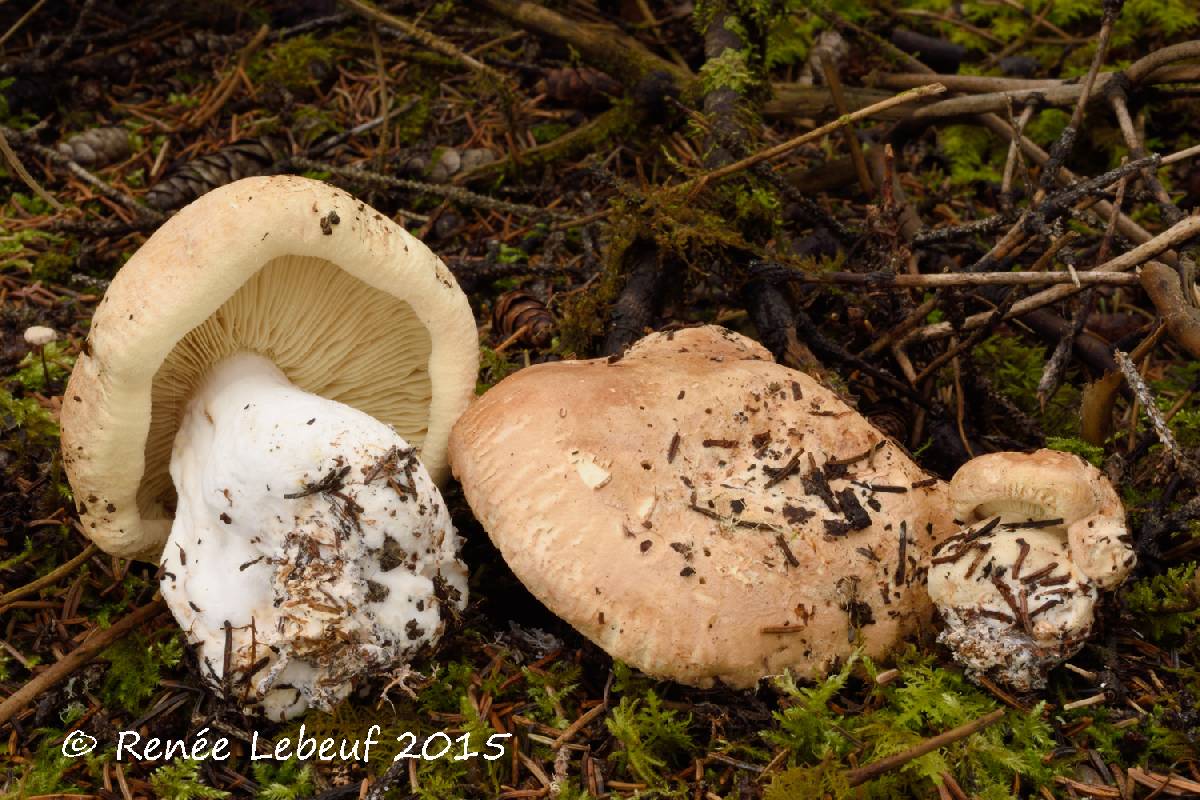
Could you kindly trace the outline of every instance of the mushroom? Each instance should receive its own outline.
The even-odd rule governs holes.
[[[949,489],[954,516],[966,529],[938,543],[931,560],[928,589],[946,625],[939,638],[974,675],[985,674],[1020,691],[1044,687],[1047,671],[1079,650],[1090,632],[1098,591],[1117,587],[1137,562],[1125,526],[1123,508],[1112,486],[1099,471],[1076,456],[1046,449],[1030,453],[993,453],[973,459],[956,472]]]
[[[812,677],[859,648],[878,659],[918,631],[933,613],[924,589],[924,557],[937,538],[952,531],[942,483],[927,478],[897,445],[811,377],[773,363],[768,352],[755,342],[717,326],[648,335],[620,358],[550,363],[527,368],[501,382],[473,404],[452,429],[450,461],[470,505],[516,575],[546,606],[611,654],[650,674],[696,685],[752,686],[759,678],[789,669]]]
[[[434,482],[444,476],[448,429],[472,396],[478,356],[473,316],[465,297],[440,261],[402,228],[344,192],[310,179],[282,176],[240,180],[203,196],[163,225],[115,276],[92,321],[91,331],[66,388],[62,417],[64,461],[86,534],[114,555],[161,560],[163,596],[196,645],[206,679],[277,719],[338,702],[362,674],[394,666],[440,635],[444,617],[465,603],[465,568],[456,556],[459,541]]]
[[[54,329],[43,326],[31,326],[25,330],[23,335],[24,341],[32,347],[39,355],[41,362],[44,382],[48,385],[50,379],[45,354],[45,347],[57,340],[58,334]]]

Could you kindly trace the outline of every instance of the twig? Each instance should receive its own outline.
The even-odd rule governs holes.
[[[44,189],[36,179],[29,173],[8,142],[7,132],[0,133],[0,152],[9,166],[26,185],[40,198],[57,211],[64,211],[64,206]]]
[[[0,38],[0,48],[33,16],[43,7],[48,0],[38,0],[35,4],[10,27]]]
[[[1109,271],[1088,271],[1071,274],[1067,272],[999,272],[920,274],[855,273],[844,272],[807,273],[781,268],[787,272],[786,280],[798,283],[852,285],[862,285],[872,288],[931,288],[994,285],[1032,285],[1036,286],[1068,284],[1079,285],[1108,285],[1121,286],[1139,284],[1138,276],[1127,272]]]
[[[600,67],[629,88],[656,73],[664,75],[681,89],[693,84],[696,78],[689,70],[655,54],[637,40],[614,25],[596,25],[582,26],[551,9],[528,0],[482,0],[481,5],[519,25],[540,34],[569,43],[588,61]]]
[[[25,141],[21,134],[6,127],[0,126],[0,135],[11,140],[17,147],[29,150],[46,159],[57,166],[64,168],[111,200],[149,219],[160,221],[165,218],[163,214],[142,204],[131,196],[115,188],[83,167],[72,159],[56,151],[34,142]]]
[[[508,84],[507,79],[503,74],[468,54],[447,40],[421,28],[406,20],[381,10],[366,0],[341,0],[343,4],[362,16],[379,24],[397,29],[434,51],[458,61],[474,71],[489,78],[501,88],[507,88]]]
[[[1156,402],[1154,397],[1129,355],[1119,349],[1114,352],[1114,357],[1118,366],[1150,420],[1158,437],[1176,465],[1183,466],[1183,457],[1178,445]]]
[[[1140,276],[1142,286],[1147,293],[1175,341],[1190,352],[1195,358],[1200,359],[1200,311],[1189,304],[1183,293],[1180,280],[1176,271],[1158,262],[1151,262],[1142,268]]]
[[[1135,248],[1098,266],[1097,271],[1127,271],[1148,261],[1170,249],[1200,234],[1200,216],[1187,218]],[[1015,303],[1006,318],[1016,317],[1031,310],[1045,306],[1070,296],[1081,290],[1072,283],[1047,289]],[[953,335],[955,331],[951,323],[943,322],[924,327],[910,334],[905,341],[928,341]],[[968,317],[961,328],[970,329],[986,323],[991,313],[986,312]],[[1081,281],[1087,272],[1078,272]]]
[[[853,125],[848,125],[843,128],[843,137],[856,171],[861,189],[869,196],[874,188],[864,159],[862,149]],[[839,115],[844,117],[849,113],[844,97],[837,67],[828,52],[821,52],[820,61],[824,76]]]
[[[945,92],[945,87],[940,84],[933,84],[901,93],[846,115],[806,133],[774,146],[767,148],[740,160],[670,187],[675,191],[688,192],[702,187],[708,183],[749,168],[756,164],[784,155],[807,143],[821,138],[854,122],[871,116],[880,111],[924,97]]]
[[[33,677],[0,704],[0,725],[6,723],[32,701],[69,676],[76,670],[96,657],[110,645],[140,625],[165,610],[165,604],[160,598],[135,610],[106,629],[95,632],[69,653]]]
[[[874,779],[928,753],[968,737],[986,728],[1001,719],[1006,713],[1004,709],[997,709],[984,716],[929,738],[907,750],[878,760],[858,768],[846,771],[843,775],[849,786],[855,787]]]
[[[441,196],[464,205],[526,216],[560,218],[563,212],[524,204],[512,203],[476,193],[460,187],[429,183],[393,177],[355,167],[341,166],[299,157],[288,159],[288,166],[308,170],[325,171],[348,179]]]
[[[1048,400],[1055,395],[1065,379],[1066,370],[1076,343],[1084,328],[1093,308],[1096,292],[1090,289],[1084,295],[1079,308],[1077,309],[1069,331],[1061,337],[1043,372],[1037,388],[1038,403],[1044,412]],[[1115,237],[1117,218],[1115,213],[1109,221],[1097,255],[1097,261],[1102,262],[1107,259]],[[1118,182],[1113,205],[1118,214],[1123,206],[1128,180],[1127,175]],[[1072,270],[1070,275],[1081,284],[1082,280],[1076,272]]]
[[[607,708],[604,703],[600,703],[581,716],[565,729],[553,743],[550,749],[557,750],[567,743],[581,730],[597,718],[605,713]]]
[[[379,107],[383,111],[380,129],[380,144],[376,159],[376,169],[381,173],[385,170],[387,154],[389,143],[389,118],[390,94],[388,84],[388,75],[377,27],[373,22],[369,25],[380,96]]]
[[[187,121],[187,126],[199,129],[220,112],[239,84],[239,75],[246,67],[250,56],[267,38],[270,31],[269,26],[263,24],[249,42],[239,51],[234,64],[218,84],[210,101]]]
[[[12,590],[0,596],[0,612],[10,603],[55,583],[64,576],[68,575],[98,552],[99,548],[94,544],[90,544],[73,558],[44,575],[23,586]]]

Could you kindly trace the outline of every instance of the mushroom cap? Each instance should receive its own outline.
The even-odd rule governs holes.
[[[950,484],[950,497],[955,518],[966,523],[998,516],[1004,524],[1062,519],[1058,530],[1066,532],[1072,561],[1102,589],[1111,589],[1123,581],[1136,562],[1127,531],[1123,506],[1111,483],[1098,469],[1075,455],[1043,448],[1032,453],[999,452],[983,455],[968,462],[956,473]]]
[[[451,433],[451,463],[472,508],[516,575],[547,607],[611,654],[651,674],[695,685],[752,686],[759,678],[789,669],[812,676],[859,648],[881,658],[931,616],[920,565],[937,534],[951,531],[942,483],[912,488],[926,476],[899,448],[828,390],[803,374],[775,364],[762,346],[721,328],[710,326],[649,335],[620,358],[550,363],[524,369],[494,387],[468,409]]]
[[[30,345],[36,347],[41,347],[51,343],[57,339],[58,335],[54,329],[43,326],[31,326],[24,331],[23,337],[25,342]]]
[[[154,560],[167,538],[176,499],[168,468],[173,440],[186,403],[212,363],[240,350],[270,357],[299,388],[344,403],[388,425],[420,451],[422,461],[435,480],[446,477],[446,445],[451,425],[471,399],[477,370],[478,344],[472,311],[450,272],[427,248],[398,225],[345,192],[320,182],[294,176],[246,178],[205,194],[165,223],[118,272],[95,313],[85,350],[78,359],[65,393],[62,420],[63,459],[86,533],[106,552]]]

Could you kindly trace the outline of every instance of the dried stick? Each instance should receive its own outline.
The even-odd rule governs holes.
[[[1012,205],[1012,186],[1017,164],[1020,159],[1021,152],[1015,139],[1010,142],[1010,147],[1007,156],[1001,184],[1001,203],[1011,209]],[[1024,107],[1019,118],[1015,122],[1015,129],[1018,135],[1023,135],[1024,130],[1036,111],[1036,105],[1031,103]]]
[[[250,55],[267,39],[270,29],[265,23],[258,30],[249,42],[239,51],[234,64],[218,84],[210,101],[185,123],[190,127],[199,129],[219,113],[236,89],[240,80],[239,76],[246,68]]]
[[[108,628],[94,633],[69,653],[33,677],[0,704],[0,725],[6,723],[36,698],[72,674],[76,670],[96,657],[109,646],[141,624],[153,618],[166,608],[163,600],[157,599],[135,610]]]
[[[150,220],[160,221],[165,217],[161,213],[144,205],[131,196],[117,189],[89,171],[73,160],[63,154],[34,142],[28,142],[17,132],[0,125],[0,136],[10,139],[20,148],[29,150],[46,159],[57,166],[64,168],[108,198]]]
[[[5,161],[12,170],[36,195],[57,211],[64,211],[64,206],[44,189],[40,184],[28,171],[12,149],[6,133],[0,133],[0,149]]]
[[[1200,234],[1200,216],[1187,218],[1133,249],[1098,266],[1095,270],[1123,272],[1147,262],[1171,248]],[[1052,287],[1015,303],[1005,319],[1011,319],[1031,310],[1045,306],[1070,296],[1079,291],[1079,287],[1072,284]],[[919,342],[940,339],[954,334],[954,328],[948,323],[937,323],[914,331],[905,342]],[[990,312],[969,316],[963,323],[963,329],[970,329],[986,323]],[[1080,279],[1087,272],[1079,272]]]
[[[482,0],[481,5],[489,10],[539,34],[566,42],[578,50],[584,59],[602,68],[623,84],[631,87],[654,73],[666,75],[682,89],[691,85],[697,80],[689,70],[655,54],[615,25],[580,25],[555,11],[528,0]],[[362,0],[347,0],[354,3]]]
[[[94,544],[90,544],[73,558],[46,574],[21,587],[12,590],[0,596],[0,611],[4,610],[7,605],[19,599],[55,583],[64,576],[69,574],[92,557],[100,549]]]
[[[31,18],[43,7],[48,0],[38,0],[26,13],[16,20],[4,34],[0,38],[0,48]]]
[[[928,753],[968,737],[988,727],[1002,718],[1006,713],[1004,709],[997,709],[984,716],[929,738],[908,750],[878,760],[858,768],[846,771],[843,775],[849,786],[855,787],[874,779]]]
[[[508,83],[506,76],[463,51],[450,42],[404,19],[385,12],[366,0],[342,0],[343,4],[362,16],[379,24],[397,29],[434,51],[458,61],[474,71],[486,76],[497,83],[501,87],[507,87]]]
[[[1070,330],[1061,337],[1043,372],[1037,388],[1037,395],[1040,406],[1044,412],[1046,404],[1062,385],[1071,354],[1091,312],[1095,301],[1095,290],[1089,290],[1085,294],[1072,322]],[[1097,255],[1097,262],[1102,263],[1107,259],[1115,236],[1117,217],[1114,213],[1109,221]],[[1113,206],[1119,213],[1123,205],[1128,182],[1128,175],[1118,182]],[[1078,274],[1073,269],[1070,274],[1078,280]]]
[[[862,149],[853,126],[848,124],[842,131],[844,140],[855,168],[861,189],[870,196],[874,188],[864,159]],[[820,62],[824,76],[839,115],[844,117],[849,113],[845,100],[837,67],[828,52],[821,52]]]
[[[878,272],[864,273],[841,272],[807,273],[788,271],[785,279],[798,283],[850,285],[862,285],[872,288],[956,287],[967,286],[1053,285],[1070,284],[1075,286],[1104,285],[1124,286],[1139,284],[1139,276],[1127,272],[1095,270],[1075,273],[1065,272],[1035,272],[1029,271],[1011,272],[955,273],[923,274],[891,274]]]
[[[1140,274],[1141,284],[1161,316],[1173,338],[1177,342],[1196,358],[1200,360],[1200,311],[1188,303],[1181,287],[1180,279],[1176,271],[1157,262],[1152,262],[1143,267]]]
[[[671,187],[674,191],[687,192],[701,188],[709,182],[717,180],[788,153],[808,142],[819,139],[852,123],[871,116],[883,110],[924,97],[944,92],[945,88],[938,83],[907,91],[846,115],[806,133],[774,146],[766,148],[738,161],[698,176]]]
[[[1118,349],[1113,354],[1119,368],[1153,426],[1156,434],[1176,465],[1182,465],[1184,460],[1181,451],[1150,390],[1133,361],[1128,354]]]
[[[482,195],[460,187],[396,178],[355,167],[341,166],[294,156],[286,162],[292,167],[308,170],[325,171],[348,179],[441,196],[464,205],[533,217],[561,217],[561,212],[525,204],[513,203]]]

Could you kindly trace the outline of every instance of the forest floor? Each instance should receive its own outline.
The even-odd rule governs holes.
[[[25,0],[0,4],[0,140],[10,144],[0,194],[0,690],[0,795],[23,797],[515,798],[1082,797],[1122,799],[1200,795],[1200,399],[1200,316],[1196,286],[1200,168],[1200,17],[1187,0],[986,0],[829,3],[794,0],[495,0],[426,2]],[[480,391],[533,362],[618,354],[648,330],[714,321],[763,341],[781,362],[816,374],[943,479],[975,453],[1049,447],[1078,454],[1104,470],[1123,496],[1140,562],[1133,578],[1102,601],[1093,638],[1034,695],[969,682],[943,648],[920,641],[886,666],[857,658],[823,682],[766,681],[757,691],[697,690],[647,678],[611,659],[543,608],[513,577],[454,487],[446,494],[472,564],[470,605],[462,623],[416,665],[412,696],[379,680],[337,710],[276,725],[246,717],[205,688],[177,625],[155,604],[155,565],[105,557],[83,538],[58,453],[57,416],[66,379],[109,279],[160,223],[200,194],[241,177],[288,171],[339,184],[403,224],[443,258],[471,299],[481,334]],[[516,745],[498,762],[435,760],[384,775],[403,731],[516,735]],[[247,736],[360,738],[377,722],[385,742],[368,763],[251,761]],[[175,739],[205,730],[242,742],[229,761],[114,761],[120,730]],[[1001,709],[1000,721],[924,754],[914,747]],[[92,756],[68,759],[60,746],[76,730],[101,742]],[[59,338],[36,353],[23,337],[29,326],[52,327]],[[911,754],[863,783],[858,768],[900,753]],[[69,660],[90,641],[96,657]]]

